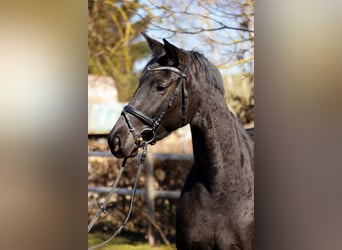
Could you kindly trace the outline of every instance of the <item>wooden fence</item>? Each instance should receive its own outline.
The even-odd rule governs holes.
[[[147,211],[149,220],[148,227],[148,239],[150,245],[155,245],[155,240],[153,234],[153,227],[157,229],[162,236],[166,244],[169,244],[166,238],[162,234],[158,228],[158,225],[155,224],[154,219],[155,204],[154,199],[158,197],[167,198],[178,199],[180,195],[180,191],[166,190],[155,190],[154,185],[154,160],[174,160],[193,161],[193,154],[159,154],[157,153],[153,154],[148,152],[145,162],[146,176],[146,185],[145,189],[137,189],[136,194],[138,196],[147,196]],[[104,187],[88,186],[88,192],[105,194],[103,193],[109,193],[112,187]],[[113,157],[111,153],[107,152],[93,151],[88,151],[88,157]],[[124,188],[116,188],[116,193],[119,195],[131,195],[132,190]],[[93,206],[97,204],[96,201],[88,202],[88,206]]]

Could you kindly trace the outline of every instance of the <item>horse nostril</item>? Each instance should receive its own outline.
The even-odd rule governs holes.
[[[117,137],[110,137],[110,139],[108,140],[111,151],[114,156],[118,158],[123,158],[123,154],[121,146],[121,142],[119,138],[119,137],[115,136]]]
[[[117,137],[115,137],[114,140],[114,152],[116,152],[120,150],[120,139]]]

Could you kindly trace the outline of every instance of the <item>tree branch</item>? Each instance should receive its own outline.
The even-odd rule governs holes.
[[[192,30],[178,29],[180,30],[165,27],[155,24],[150,24],[153,26],[158,29],[167,31],[169,32],[187,34],[199,34],[203,32],[217,31],[227,29],[241,31],[252,33],[254,33],[254,31],[253,30],[245,29],[246,28],[233,27],[225,25],[221,26],[222,27],[208,28],[198,28],[200,27],[194,28],[196,30]]]

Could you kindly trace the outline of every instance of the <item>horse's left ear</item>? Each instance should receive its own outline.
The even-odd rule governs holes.
[[[153,56],[156,56],[163,53],[164,51],[164,47],[162,43],[158,42],[158,41],[153,39],[146,34],[147,33],[142,32],[142,34],[148,43],[148,44]]]
[[[163,39],[164,44],[164,48],[167,56],[170,61],[172,62],[173,66],[176,66],[181,65],[185,66],[187,62],[187,56],[185,52],[181,49],[178,48],[170,43],[165,39]]]

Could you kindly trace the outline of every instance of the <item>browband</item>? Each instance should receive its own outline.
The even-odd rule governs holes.
[[[165,66],[161,67],[151,68],[151,66],[148,66],[147,69],[149,71],[157,71],[166,70],[171,71],[178,74],[179,75],[184,78],[188,77],[186,73],[181,71],[177,68],[173,67],[169,67]]]

